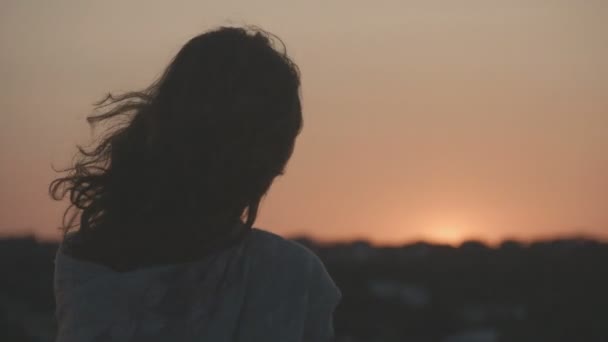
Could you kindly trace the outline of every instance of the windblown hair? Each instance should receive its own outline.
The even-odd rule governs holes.
[[[62,171],[68,174],[50,183],[49,192],[56,201],[68,196],[71,204],[65,211],[61,228],[64,232],[75,231],[89,244],[86,248],[116,255],[135,249],[143,253],[174,243],[177,250],[184,242],[212,243],[226,234],[235,223],[242,222],[247,229],[254,224],[261,200],[275,178],[283,172],[302,126],[302,118],[299,92],[300,82],[298,68],[287,55],[285,47],[278,37],[257,28],[222,27],[194,37],[183,46],[158,80],[144,90],[108,96],[96,104],[96,112],[86,119],[93,126],[102,123],[110,125],[101,139],[88,148],[79,147],[74,166]]]

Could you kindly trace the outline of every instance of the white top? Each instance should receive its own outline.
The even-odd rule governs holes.
[[[75,259],[59,251],[56,256],[55,293],[57,306],[58,334],[57,342],[117,341],[202,341],[224,342],[233,341],[277,341],[285,342],[308,341],[329,341],[333,339],[332,315],[341,295],[319,258],[303,246],[265,231],[254,229],[247,237],[236,245],[200,261],[170,265],[149,267],[127,272],[117,272],[102,265]]]

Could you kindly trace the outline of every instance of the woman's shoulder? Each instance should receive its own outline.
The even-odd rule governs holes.
[[[338,302],[341,297],[341,292],[331,277],[321,259],[309,249],[298,242],[286,239],[276,234],[259,229],[252,229],[252,236],[254,256],[257,271],[265,268],[266,272],[262,272],[268,275],[267,279],[273,284],[282,283],[281,279],[285,282],[291,283],[297,288],[306,288],[308,292],[317,293],[312,298],[326,303],[331,306]]]
[[[269,231],[257,228],[253,228],[251,233],[252,247],[256,254],[261,258],[275,260],[274,264],[278,262],[294,265],[294,264],[321,263],[320,259],[308,248],[295,241],[290,240]]]
[[[260,267],[267,268],[273,272],[282,272],[298,278],[297,274],[308,280],[311,279],[320,278],[333,283],[322,261],[316,254],[306,247],[296,241],[290,240],[268,231],[256,228],[252,229],[252,247],[254,258]]]

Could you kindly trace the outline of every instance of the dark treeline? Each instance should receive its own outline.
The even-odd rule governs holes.
[[[343,293],[343,299],[336,311],[335,324],[338,341],[435,341],[446,342],[469,341],[608,341],[608,244],[586,239],[571,239],[522,244],[513,241],[505,242],[497,248],[490,248],[479,242],[467,242],[457,248],[423,243],[387,248],[375,248],[364,242],[332,245],[319,245],[307,239],[297,239],[320,256]],[[55,328],[53,314],[54,305],[52,289],[53,260],[57,245],[38,243],[32,238],[0,240],[0,341],[52,341]]]

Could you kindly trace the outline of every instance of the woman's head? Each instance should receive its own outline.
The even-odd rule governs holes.
[[[196,36],[184,45],[159,79],[146,90],[108,97],[97,105],[100,113],[87,118],[91,124],[119,120],[119,125],[112,125],[103,139],[90,149],[79,148],[79,157],[67,175],[52,182],[49,190],[56,200],[69,195],[73,210],[67,210],[63,227],[66,231],[77,226],[82,233],[101,231],[128,234],[132,230],[153,235],[179,234],[181,229],[200,229],[202,234],[210,237],[221,233],[221,229],[242,219],[250,227],[254,223],[260,202],[275,177],[282,173],[291,154],[302,123],[299,89],[299,73],[297,67],[289,58],[279,39],[259,29],[224,27]]]

